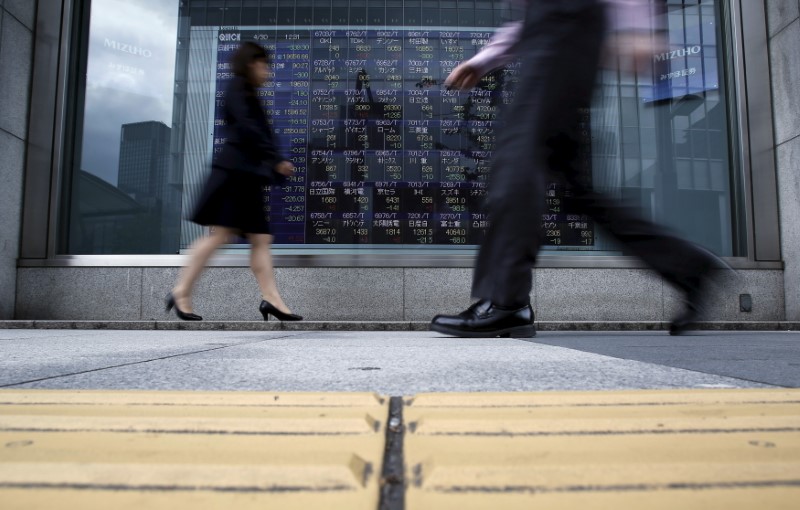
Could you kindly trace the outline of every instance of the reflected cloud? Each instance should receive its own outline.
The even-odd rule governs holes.
[[[88,86],[87,91],[87,104],[84,120],[84,131],[82,161],[82,170],[87,171],[117,186],[121,131],[122,125],[136,122],[161,119],[163,115],[163,103],[157,98],[133,93],[114,88],[99,86]],[[171,109],[164,123],[171,126]],[[97,98],[91,103],[88,98]]]
[[[117,182],[120,131],[122,124],[144,121],[159,121],[171,126],[172,118],[179,0],[105,0],[93,3],[89,46],[82,169],[96,175],[113,184]]]

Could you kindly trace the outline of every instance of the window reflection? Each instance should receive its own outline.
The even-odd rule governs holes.
[[[669,42],[668,51],[655,56],[655,75],[651,78],[635,78],[608,71],[601,76],[598,101],[593,110],[594,156],[594,183],[642,212],[647,218],[672,228],[682,236],[724,256],[741,255],[733,252],[733,191],[738,173],[730,157],[729,119],[719,67],[723,49],[715,1],[688,2],[671,0],[660,22],[664,23]],[[599,233],[598,248],[615,246]]]
[[[172,147],[173,93],[175,81],[176,38],[179,0],[106,0],[93,3],[88,51],[82,143],[72,184],[70,220],[71,226],[68,245],[70,253],[174,253],[178,250],[180,219],[181,174],[172,164]]]
[[[508,104],[515,79],[514,68],[496,73],[476,93],[445,97],[439,84],[455,61],[470,57],[485,42],[480,35],[510,17],[504,2],[484,0],[469,2],[358,0],[107,0],[92,3],[84,107],[78,126],[81,137],[67,196],[68,231],[64,232],[66,253],[176,253],[201,233],[200,227],[181,220],[192,209],[194,194],[208,171],[216,139],[224,136],[215,113],[221,84],[216,75],[224,61],[219,35],[233,33],[265,35],[263,43],[277,54],[276,79],[286,82],[266,89],[274,100],[268,107],[303,112],[303,125],[289,124],[284,114],[275,114],[276,131],[287,152],[298,157],[308,169],[292,192],[305,197],[304,207],[286,201],[286,194],[265,193],[265,209],[277,227],[278,243],[324,246],[325,236],[309,236],[310,181],[378,181],[484,182],[488,161],[474,156],[475,148],[488,148],[494,133],[481,131],[479,111]],[[644,215],[723,255],[740,255],[733,252],[732,199],[737,174],[731,162],[728,109],[721,77],[722,51],[718,6],[714,0],[670,1],[663,19],[675,55],[655,57],[660,66],[656,76],[636,79],[607,71],[601,76],[597,103],[586,114],[587,177],[593,186],[630,203]],[[371,124],[361,133],[366,144],[402,143],[404,151],[430,149],[432,156],[401,155],[397,161],[354,145],[343,121],[328,133],[311,129],[319,114],[297,92],[297,83],[308,83],[308,92],[330,90],[323,103],[338,120],[355,119],[359,108],[385,120],[400,111],[401,122],[388,125]],[[366,234],[330,236],[334,244],[455,245],[473,245],[481,240],[473,225],[485,225],[485,219],[467,215],[447,228],[467,235],[438,236],[405,217],[402,233],[389,235],[368,220]],[[614,242],[588,226],[576,239],[590,242],[551,243],[552,248],[615,253]],[[380,46],[374,33],[359,43],[345,35],[346,30],[380,30],[401,29],[402,42]],[[310,72],[316,60],[336,61],[300,79],[301,67],[289,71],[305,57]],[[363,212],[370,214],[395,202],[374,195]],[[314,166],[310,151],[332,149],[332,160]],[[477,36],[412,36],[407,33],[420,29]],[[313,41],[312,30],[334,30],[324,48]],[[470,213],[479,214],[481,194],[463,196]],[[431,103],[409,100],[410,91],[431,93]],[[418,198],[400,194],[397,213]],[[358,208],[361,202],[348,196],[339,209]],[[307,139],[297,142],[296,132],[289,126],[308,128]],[[274,39],[297,35],[294,46]],[[393,89],[401,91],[397,105],[390,104]],[[346,156],[344,150],[363,149],[363,153]],[[412,64],[412,60],[429,60],[432,64]],[[469,133],[461,125],[472,122]]]

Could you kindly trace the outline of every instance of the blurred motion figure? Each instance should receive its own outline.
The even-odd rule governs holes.
[[[165,299],[166,311],[174,309],[180,319],[194,321],[203,319],[192,311],[191,298],[193,286],[206,264],[217,248],[232,241],[236,235],[245,235],[251,244],[250,265],[263,295],[259,310],[266,321],[271,315],[280,320],[294,321],[301,320],[301,316],[291,313],[279,294],[274,275],[271,251],[272,238],[267,214],[264,209],[263,191],[265,186],[282,182],[294,172],[293,164],[278,153],[273,134],[266,115],[257,97],[256,90],[270,78],[269,54],[262,46],[251,42],[244,42],[234,55],[232,61],[233,78],[228,86],[225,96],[225,117],[229,131],[224,147],[214,161],[211,173],[205,185],[192,219],[196,223],[211,227],[211,233],[195,241],[192,246],[189,261],[175,286]]]
[[[521,75],[513,102],[504,113],[504,124],[495,146],[486,205],[490,224],[480,249],[473,278],[472,295],[478,301],[458,315],[438,315],[432,320],[431,329],[446,334],[468,337],[512,336],[525,338],[535,336],[534,315],[529,299],[532,283],[532,269],[544,237],[541,225],[546,206],[545,189],[548,177],[566,184],[573,193],[574,213],[587,215],[687,296],[687,309],[671,322],[671,334],[683,334],[697,318],[710,270],[722,262],[706,250],[674,236],[613,200],[588,188],[579,181],[577,171],[579,110],[590,105],[597,72],[604,57],[611,56],[625,71],[647,70],[660,44],[651,27],[654,4],[664,0],[516,0],[525,12],[524,20],[501,26],[480,53],[456,67],[444,82],[449,88],[469,89],[477,85],[481,77],[519,57],[521,61]]]

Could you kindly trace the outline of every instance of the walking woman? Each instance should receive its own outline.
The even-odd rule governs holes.
[[[195,223],[211,227],[210,234],[195,241],[191,247],[190,259],[171,292],[167,294],[165,301],[167,312],[174,308],[179,319],[193,321],[203,320],[192,310],[191,297],[193,286],[206,264],[217,248],[230,242],[235,235],[246,235],[251,245],[250,264],[263,296],[259,309],[265,321],[271,315],[282,321],[302,320],[301,316],[293,314],[281,299],[274,276],[271,251],[272,238],[267,215],[264,210],[263,188],[267,185],[280,183],[293,174],[294,166],[279,154],[266,115],[259,102],[255,91],[270,77],[269,55],[265,49],[253,42],[244,42],[231,59],[234,76],[225,93],[225,117],[228,127],[228,137],[221,152],[215,161],[192,219]]]

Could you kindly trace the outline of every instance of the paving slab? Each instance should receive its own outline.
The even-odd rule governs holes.
[[[710,373],[768,384],[790,387],[800,387],[800,335],[794,332],[695,332],[690,335],[677,337],[654,334],[646,335],[627,333],[568,334],[564,333],[542,335],[535,340],[539,343],[621,358],[668,366],[706,373]]]
[[[3,354],[0,367],[11,366],[14,373],[6,378],[19,387],[35,388],[88,389],[305,391],[367,391],[396,396],[409,395],[422,392],[465,391],[603,390],[653,388],[761,387],[760,383],[644,362],[617,358],[534,342],[512,339],[458,339],[427,332],[161,332],[154,331],[118,332],[122,337],[106,336],[112,332],[94,332],[85,338],[68,336],[76,331],[52,333],[51,342],[27,340],[0,344]],[[27,369],[39,374],[53,374],[35,381],[24,376]],[[42,368],[36,364],[40,352],[46,361]],[[180,342],[176,349],[166,349],[170,342]],[[27,362],[20,364],[13,361],[21,358]],[[554,333],[542,333],[538,340]]]
[[[254,335],[239,333],[205,332],[171,332],[166,334],[153,332],[49,330],[20,330],[0,330],[0,387],[25,381],[39,380],[107,369],[114,366],[131,366],[155,360],[213,350],[248,342],[257,342],[287,334],[276,332],[264,332]]]

